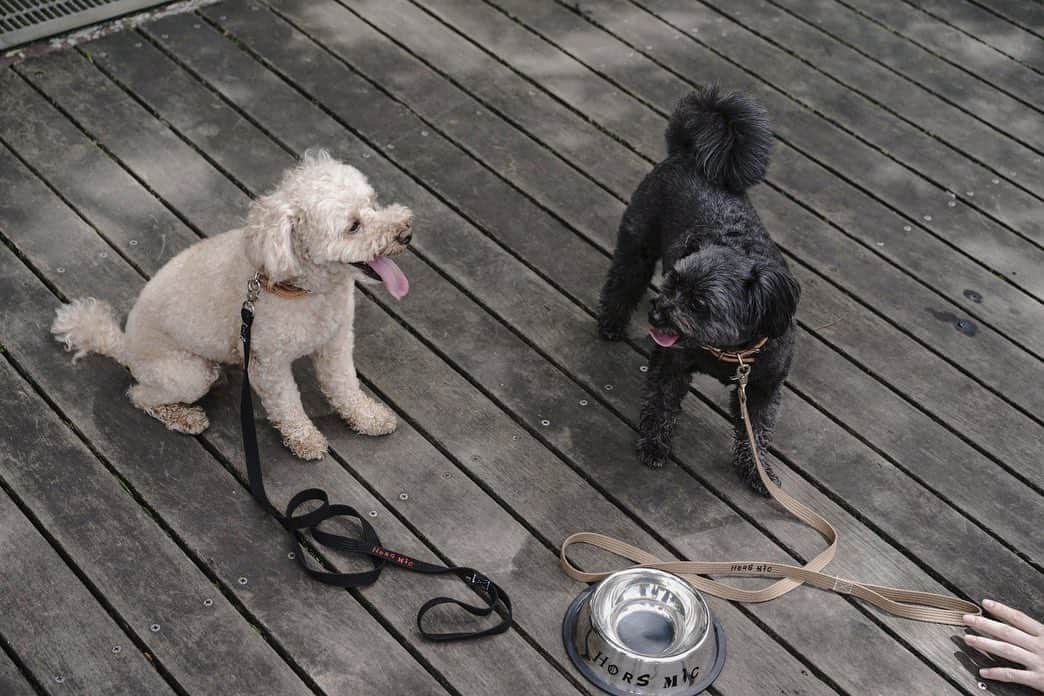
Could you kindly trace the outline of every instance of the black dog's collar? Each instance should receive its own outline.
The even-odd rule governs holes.
[[[754,361],[754,357],[768,341],[768,337],[763,337],[751,346],[747,348],[736,351],[729,351],[709,346],[702,346],[702,348],[719,361],[732,364],[752,364]]]

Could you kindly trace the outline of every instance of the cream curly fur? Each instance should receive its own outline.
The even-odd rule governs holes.
[[[409,241],[412,212],[400,205],[378,207],[375,193],[362,173],[320,151],[309,151],[272,192],[254,201],[244,226],[193,245],[168,262],[144,288],[121,331],[110,305],[93,298],[79,299],[59,309],[51,331],[78,359],[90,351],[111,357],[129,368],[136,382],[127,392],[133,404],[176,431],[197,434],[209,425],[202,407],[190,405],[202,397],[219,375],[219,364],[242,364],[240,313],[248,282],[258,270],[275,282],[289,282],[310,292],[301,298],[286,298],[263,291],[255,304],[250,377],[271,421],[293,453],[304,459],[320,459],[327,450],[327,440],[306,415],[290,367],[297,358],[311,355],[322,391],[347,424],[370,436],[391,433],[398,425],[393,412],[361,391],[352,360],[355,280],[370,280],[351,263],[402,253]]]

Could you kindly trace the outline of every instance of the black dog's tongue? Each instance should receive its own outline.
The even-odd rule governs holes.
[[[666,348],[674,345],[678,341],[679,336],[675,334],[669,334],[660,332],[655,327],[650,327],[649,333],[653,340],[659,345]]]

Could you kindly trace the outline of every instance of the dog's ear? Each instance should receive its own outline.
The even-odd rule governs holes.
[[[295,227],[301,223],[301,215],[294,207],[272,195],[261,198],[254,202],[249,211],[245,228],[246,252],[251,262],[271,280],[277,282],[300,275],[302,270],[294,249],[294,241]]]
[[[796,312],[800,294],[800,286],[784,264],[777,262],[760,262],[754,265],[748,280],[749,311],[754,324],[758,326],[759,334],[772,338],[780,337],[788,328]]]

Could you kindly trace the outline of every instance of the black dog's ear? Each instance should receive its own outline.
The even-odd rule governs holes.
[[[748,280],[749,306],[752,322],[759,327],[759,334],[771,338],[777,338],[787,330],[796,312],[800,294],[800,286],[783,263],[771,262],[755,264]]]

